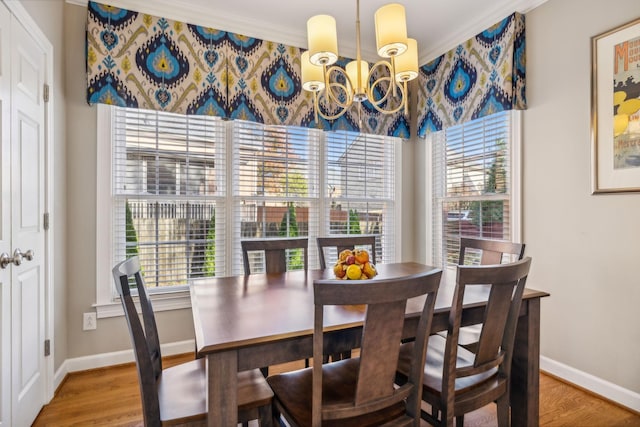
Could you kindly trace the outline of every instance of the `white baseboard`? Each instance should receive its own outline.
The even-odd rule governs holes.
[[[640,412],[640,394],[624,388],[612,383],[546,357],[540,356],[540,368],[541,370],[603,397],[618,404],[636,412]]]
[[[54,389],[56,391],[68,373],[105,367],[115,365],[134,362],[135,361],[133,349],[129,350],[107,353],[93,355],[69,359],[66,359],[54,375]],[[195,348],[195,340],[187,340],[185,341],[162,344],[161,349],[163,356],[168,356],[193,352]]]

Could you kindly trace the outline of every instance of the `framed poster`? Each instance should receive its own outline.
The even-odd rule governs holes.
[[[592,154],[592,194],[607,193],[640,192],[640,18],[596,36],[592,37],[591,124]]]

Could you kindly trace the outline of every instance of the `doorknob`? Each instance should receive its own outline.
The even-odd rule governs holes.
[[[22,254],[23,258],[29,261],[33,260],[34,256],[35,255],[33,250],[31,248],[24,253]]]
[[[4,252],[0,254],[0,269],[5,269],[7,265],[8,265],[14,260],[5,252]]]
[[[12,263],[17,266],[21,265],[23,258],[29,261],[33,260],[34,255],[34,251],[30,249],[23,254],[19,248],[14,250],[13,258],[9,254],[5,253],[0,254],[0,269],[5,269],[8,265]]]

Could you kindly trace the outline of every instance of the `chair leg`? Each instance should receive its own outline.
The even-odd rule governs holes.
[[[258,421],[260,427],[274,427],[274,416],[271,404],[258,407],[258,414],[259,418]]]
[[[498,427],[510,427],[510,408],[508,394],[505,394],[496,401],[497,405],[497,409]]]
[[[454,420],[453,411],[449,411],[442,409],[440,412],[442,425],[448,427],[453,427],[454,423]]]
[[[272,408],[272,426],[275,427],[289,427],[284,423],[283,418],[278,410],[277,410],[275,405],[273,405]]]
[[[464,425],[464,415],[460,415],[462,416],[458,416],[455,418],[456,422],[456,427],[463,427]]]

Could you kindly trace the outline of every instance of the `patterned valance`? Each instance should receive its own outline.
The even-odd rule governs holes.
[[[319,128],[327,130],[347,130],[409,138],[409,120],[402,114],[382,115],[364,102],[360,112],[355,106],[341,118],[329,123],[321,119],[319,123],[315,122],[312,95],[301,88],[300,57],[303,49],[219,30],[153,16],[89,1],[87,27],[87,101],[91,104],[100,103],[186,114],[213,115],[231,119],[239,119],[274,125],[288,125]]]
[[[424,137],[429,133],[501,111],[513,109],[526,109],[525,84],[525,19],[523,14],[515,13],[460,45],[420,68],[418,102],[418,137]]]

